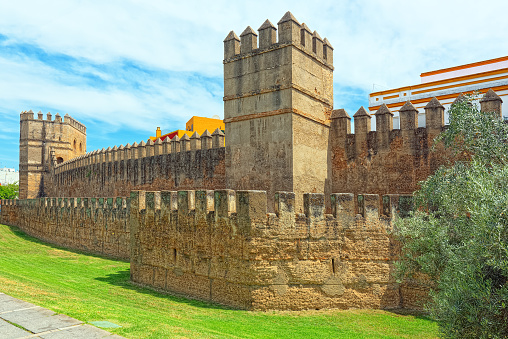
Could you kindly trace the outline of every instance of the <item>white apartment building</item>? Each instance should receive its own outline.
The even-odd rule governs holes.
[[[397,129],[399,125],[398,111],[408,99],[419,110],[418,127],[425,127],[425,115],[424,106],[435,96],[447,110],[460,93],[470,93],[477,91],[484,95],[491,87],[503,101],[502,111],[504,116],[508,116],[508,56],[498,58],[424,73],[420,75],[421,80],[420,84],[371,93],[369,97],[369,110],[371,114],[375,113],[384,102],[394,114],[393,127]],[[445,119],[446,124],[448,118],[446,114]]]
[[[12,168],[0,168],[0,183],[1,185],[5,185],[14,183],[19,182],[19,172]]]

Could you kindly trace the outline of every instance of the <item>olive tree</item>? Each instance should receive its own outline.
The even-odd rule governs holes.
[[[19,185],[16,183],[12,183],[14,184],[9,184],[0,186],[0,199],[14,199],[18,198],[19,190]]]
[[[466,96],[453,104],[449,110],[449,126],[438,138],[437,142],[441,142],[461,160],[447,167],[442,167],[421,184],[421,188],[414,195],[415,211],[408,217],[397,220],[395,233],[401,244],[401,257],[397,264],[399,278],[404,279],[422,273],[434,282],[427,307],[433,317],[438,321],[442,335],[448,338],[508,338],[508,124],[504,123],[496,112],[481,112],[475,96]]]

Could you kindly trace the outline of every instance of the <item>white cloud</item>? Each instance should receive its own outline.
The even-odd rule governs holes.
[[[324,1],[310,7],[308,2],[280,1],[259,1],[254,4],[250,3],[225,1],[188,1],[184,2],[166,1],[51,1],[47,2],[18,0],[5,3],[0,15],[0,30],[10,37],[38,45],[45,49],[100,62],[109,62],[121,59],[131,59],[152,67],[176,71],[191,71],[214,76],[221,76],[222,40],[231,28],[239,34],[249,24],[256,30],[267,17],[275,24],[287,9],[292,10],[300,21],[304,21],[323,36],[327,36],[336,49],[335,65],[337,69],[336,81],[364,87],[374,82],[395,86],[417,80],[421,71],[504,55],[508,43],[503,35],[507,24],[500,20],[493,20],[493,7],[497,13],[506,13],[508,3],[499,1],[489,6],[479,6],[476,1],[447,2],[439,1]]]
[[[164,79],[147,77],[139,80],[144,88],[140,89],[124,88],[121,83],[118,87],[114,81],[109,88],[95,88],[88,85],[80,84],[84,79],[76,75],[60,71],[39,61],[26,59],[16,60],[0,58],[0,91],[0,95],[4,106],[16,107],[16,111],[53,107],[57,108],[59,112],[69,113],[73,116],[98,120],[113,126],[123,125],[127,127],[150,131],[155,124],[172,120],[180,122],[186,121],[185,116],[197,114],[203,114],[205,109],[219,115],[223,107],[221,101],[214,98],[206,87],[208,83],[192,82],[188,80],[189,76],[177,74],[173,78]],[[108,77],[88,66],[91,73],[98,74],[103,78]],[[215,89],[217,95],[221,93]]]

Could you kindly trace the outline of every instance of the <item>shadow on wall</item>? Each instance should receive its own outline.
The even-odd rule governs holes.
[[[222,305],[214,303],[206,302],[194,299],[188,299],[193,297],[192,296],[181,294],[170,293],[166,291],[164,291],[134,283],[130,281],[130,269],[122,270],[115,273],[100,277],[95,278],[96,280],[107,283],[112,285],[119,286],[125,289],[133,291],[137,293],[141,293],[160,298],[167,299],[176,303],[184,303],[196,307],[210,309],[232,309],[232,308]]]

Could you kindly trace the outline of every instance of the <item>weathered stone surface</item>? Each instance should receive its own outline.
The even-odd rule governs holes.
[[[0,333],[4,339],[14,339],[26,337],[27,337],[33,334],[32,333],[19,328],[1,319],[0,320]]]
[[[53,174],[45,175],[45,191],[48,196],[55,197],[108,196],[128,196],[132,190],[144,189],[149,190],[178,189],[192,189],[199,188],[214,189],[225,188],[225,151],[223,147],[215,148],[190,150],[177,153],[144,156],[133,159],[114,160],[94,163],[89,163],[84,160],[72,165],[67,168],[58,170]],[[192,140],[190,140],[188,146],[191,147]]]
[[[379,198],[374,195],[364,195],[365,216],[358,215],[353,219],[341,217],[342,210],[338,211],[336,217],[324,214],[324,200],[321,194],[308,195],[307,214],[298,216],[291,212],[294,208],[294,202],[289,193],[278,193],[278,215],[266,214],[264,191],[242,191],[236,193],[236,204],[231,204],[232,191],[215,191],[215,211],[209,211],[204,224],[196,218],[196,210],[187,209],[169,214],[166,219],[148,217],[162,212],[147,209],[140,212],[131,233],[137,250],[133,252],[131,273],[133,281],[145,285],[149,285],[201,299],[215,301],[239,308],[264,310],[273,309],[298,310],[302,309],[359,307],[364,308],[387,308],[400,306],[399,287],[392,276],[393,261],[397,254],[393,241],[387,231],[391,219],[386,216],[372,215],[374,205],[380,206]],[[141,201],[150,193],[135,192],[131,199]],[[179,196],[189,196],[187,192],[179,192]]]
[[[313,52],[301,37],[300,25],[289,11],[279,22],[279,45],[274,42],[275,27],[267,22],[260,27],[260,35],[263,30],[270,30],[270,36],[261,36],[261,48],[256,50],[249,44],[241,58],[224,58],[224,108],[226,128],[226,187],[234,189],[259,189],[268,191],[268,211],[273,211],[273,196],[276,191],[293,191],[297,193],[296,202],[298,211],[303,207],[302,195],[306,192],[325,192],[325,183],[327,176],[327,150],[329,119],[333,104],[332,48],[328,50],[329,58],[324,60],[322,42],[319,53]],[[253,31],[249,29],[243,33],[253,35]],[[313,157],[316,161],[308,162],[309,157]]]
[[[55,314],[55,312],[39,307],[28,309],[22,309],[11,312],[10,313],[2,314],[2,318],[6,320],[19,325],[34,333],[38,333],[75,325],[81,324],[82,322],[61,314]]]
[[[34,114],[31,112],[21,112],[20,123],[20,162],[19,166],[20,174],[20,180],[19,184],[20,190],[19,195],[21,199],[34,198],[47,195],[44,189],[44,179],[42,178],[50,169],[53,161],[66,161],[85,154],[86,150],[86,127],[66,114],[63,121],[59,114],[52,121],[52,116],[48,111],[47,120],[42,120],[42,114],[39,114],[38,119],[34,119]]]
[[[108,198],[104,199],[86,198],[78,198],[72,199],[72,208],[70,200],[62,200],[54,198],[39,198],[41,199],[19,200],[16,205],[2,204],[0,223],[17,226],[27,233],[45,241],[69,248],[81,250],[90,253],[97,253],[117,258],[128,259],[130,254],[129,200],[125,198]]]

